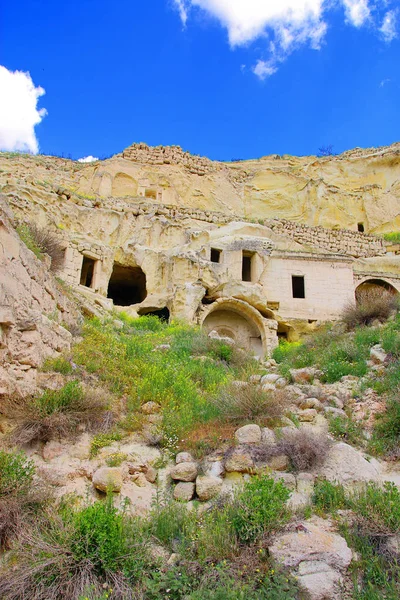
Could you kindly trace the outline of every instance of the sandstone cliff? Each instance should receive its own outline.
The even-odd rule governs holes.
[[[144,144],[136,144],[109,159],[89,164],[83,164],[53,157],[0,154],[0,185],[8,196],[18,195],[27,201],[34,196],[43,196],[54,191],[68,195],[80,195],[82,202],[90,201],[101,205],[105,198],[122,198],[133,201],[143,197],[156,203],[221,212],[230,217],[254,219],[281,218],[308,225],[356,230],[361,223],[366,232],[381,233],[396,230],[400,225],[400,142],[391,146],[377,149],[356,149],[337,156],[323,157],[299,157],[273,155],[254,160],[225,163],[191,155],[177,147],[149,147]]]

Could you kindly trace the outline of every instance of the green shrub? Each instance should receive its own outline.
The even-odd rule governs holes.
[[[70,362],[66,358],[62,357],[56,357],[58,358],[48,359],[43,363],[42,370],[48,372],[52,371],[60,373],[64,375],[68,375],[73,372],[73,368]]]
[[[344,417],[339,415],[334,416],[330,416],[328,420],[329,424],[329,432],[336,438],[356,446],[364,446],[366,442],[364,431],[362,425],[350,417],[348,416]]]
[[[388,454],[396,458],[400,458],[400,402],[398,398],[397,391],[395,396],[387,400],[386,408],[384,412],[376,415],[376,419],[371,442],[371,446],[379,454]]]
[[[172,550],[177,543],[189,543],[194,536],[195,522],[196,516],[188,511],[186,506],[181,503],[176,502],[166,497],[162,498],[158,496],[149,515],[148,526],[149,530],[153,536]]]
[[[11,494],[15,496],[26,493],[31,485],[35,473],[35,469],[33,461],[27,458],[25,454],[17,452],[7,452],[0,450],[0,499]]]
[[[390,233],[385,233],[383,234],[383,238],[387,241],[394,243],[400,243],[400,232],[388,232]]]
[[[245,483],[242,488],[235,493],[232,509],[231,519],[233,528],[240,542],[251,542],[261,535],[266,533],[270,533],[285,524],[291,515],[286,505],[290,493],[281,481],[276,482],[274,479],[263,476],[254,478],[250,481]]]
[[[120,441],[122,438],[121,432],[116,431],[106,433],[102,433],[94,435],[91,441],[90,453],[90,457],[93,458],[98,454],[99,450],[110,445],[116,441]]]
[[[324,479],[317,479],[315,482],[313,496],[313,502],[316,508],[324,512],[335,512],[340,509],[343,509],[347,507],[347,502],[345,490],[343,486],[335,483],[332,483]]]
[[[115,509],[110,496],[105,502],[97,502],[80,510],[75,510],[65,503],[59,513],[50,512],[45,520],[39,521],[36,527],[23,533],[20,542],[6,558],[0,569],[0,597],[4,600],[19,600],[24,597],[33,600],[60,600],[65,597],[71,600],[77,600],[89,589],[92,597],[102,597],[105,589],[113,589],[112,597],[116,600],[133,600],[134,594],[133,585],[147,574],[149,564],[147,542],[139,521]]]
[[[50,497],[34,478],[35,470],[33,462],[21,453],[0,451],[0,549],[8,549],[13,541],[28,524],[36,515],[45,499]]]

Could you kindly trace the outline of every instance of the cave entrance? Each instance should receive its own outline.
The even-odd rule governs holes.
[[[113,299],[114,305],[121,306],[128,306],[140,303],[147,297],[146,280],[146,275],[140,267],[127,267],[114,263],[113,270],[109,282],[107,297]]]
[[[165,308],[157,309],[148,309],[144,308],[139,310],[138,313],[141,316],[149,316],[149,315],[158,317],[160,320],[164,321],[169,322],[170,316],[170,312],[168,308],[164,307]]]
[[[97,261],[89,257],[84,255],[83,257],[81,270],[80,281],[80,285],[90,288],[94,288],[94,275]]]

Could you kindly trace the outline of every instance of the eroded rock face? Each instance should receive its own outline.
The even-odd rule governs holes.
[[[60,323],[65,322],[73,323],[77,316],[72,305],[65,295],[58,290],[55,280],[49,272],[49,262],[42,262],[22,243],[12,224],[12,216],[4,203],[0,198],[0,396],[15,393],[24,396],[35,392],[37,381],[37,370],[45,358],[58,356],[60,352],[70,349],[72,335]]]

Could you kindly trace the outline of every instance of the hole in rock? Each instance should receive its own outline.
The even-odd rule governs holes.
[[[148,316],[150,315],[158,317],[159,319],[164,321],[169,322],[170,317],[170,313],[169,308],[165,307],[161,309],[140,309],[137,313],[141,316]]]
[[[109,283],[107,296],[112,299],[115,305],[122,306],[128,306],[140,303],[147,297],[146,282],[146,275],[140,267],[126,267],[118,264],[114,264],[113,271]]]
[[[92,287],[95,264],[97,261],[86,256],[84,256],[83,259],[81,271],[80,284],[86,287]]]

